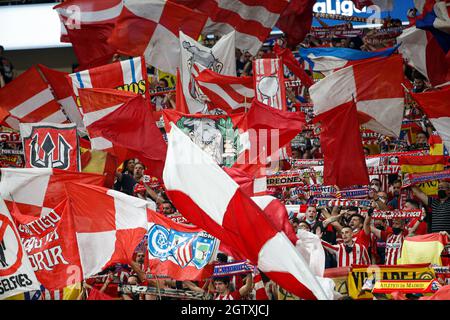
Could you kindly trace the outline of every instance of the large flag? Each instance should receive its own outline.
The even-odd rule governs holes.
[[[49,84],[58,102],[71,122],[77,124],[77,128],[83,132],[85,131],[81,115],[73,95],[73,91],[67,79],[68,73],[59,71],[57,70],[51,69],[41,64],[36,65],[42,73]]]
[[[75,233],[80,259],[83,277],[87,278],[116,263],[128,264],[131,260],[135,249],[145,235],[147,226],[147,201],[113,190],[91,185],[72,183],[67,183],[65,187],[68,200],[67,211],[63,214],[69,214],[72,219],[72,229]]]
[[[449,106],[450,96],[450,86],[447,86],[439,90],[426,92],[418,94],[412,94],[413,98],[417,101],[424,112],[442,139],[443,142],[447,149],[450,150],[450,110]]]
[[[401,44],[399,50],[402,55],[407,62],[427,78],[433,86],[441,85],[450,81],[450,60],[449,56],[450,44],[450,35],[441,31],[440,33],[446,41],[439,41],[437,37],[431,31],[425,30],[413,26],[406,29],[404,29],[401,35],[397,37],[397,42]]]
[[[106,42],[111,35],[118,17],[123,7],[122,0],[84,1],[86,0],[67,0],[53,8],[58,12],[61,23],[61,41],[67,42],[71,42],[79,64],[78,70],[82,70],[98,66],[109,63],[116,50]]]
[[[173,279],[180,280],[202,280],[211,277],[213,273],[213,264],[215,260],[217,249],[219,245],[219,241],[206,232],[195,226],[177,223],[166,217],[148,209],[148,216],[149,224],[147,236],[149,265],[150,269],[150,273],[159,276],[168,276]]]
[[[105,176],[98,174],[73,172],[64,170],[47,168],[38,169],[34,168],[28,169],[6,168],[1,168],[0,195],[5,201],[11,211],[13,208],[12,204],[13,200],[16,202],[17,206],[22,214],[38,217],[43,217],[53,210],[59,203],[65,199],[64,186],[65,182],[77,182],[100,186],[104,184]]]
[[[148,100],[144,98],[140,95],[136,95],[120,105],[116,105],[114,110],[100,118],[95,119],[91,122],[91,117],[92,113],[85,113],[85,124],[91,138],[98,139],[111,143],[110,150],[118,157],[119,161],[123,161],[132,157],[138,158],[152,173],[156,177],[161,178],[166,154],[166,144],[152,114],[151,106]],[[81,89],[80,93],[84,102],[84,90],[88,91],[87,98],[95,97],[95,89]],[[87,102],[90,108],[96,103]],[[92,145],[93,149],[97,149],[93,143]],[[106,149],[102,145],[100,150]],[[114,92],[110,97],[114,98]],[[121,92],[115,91],[116,94]]]
[[[48,84],[43,79],[36,67],[32,67],[20,75],[2,88],[0,88],[0,122],[4,121],[5,125],[17,130],[19,129],[19,123],[41,122],[60,123],[64,123],[68,121],[51,91]]]
[[[325,112],[316,117],[314,121],[319,122],[321,129],[320,137],[321,145],[324,155],[324,185],[336,185],[342,188],[349,187],[355,185],[367,185],[369,181],[360,132],[355,103],[350,101]]]
[[[40,285],[32,268],[26,252],[21,240],[15,224],[3,199],[0,199],[0,300],[25,292],[35,290],[39,290]]]
[[[113,150],[113,143],[108,140],[100,133],[95,131],[90,127],[97,121],[108,115],[138,95],[130,92],[114,90],[115,89],[103,89],[95,88],[93,89],[83,89],[79,90],[80,102],[83,106],[83,121],[85,126],[89,133],[91,148],[94,150],[114,151],[115,154],[118,154],[120,158],[126,157],[126,151],[117,149]]]
[[[71,222],[71,218],[66,214],[65,209],[67,202],[64,200],[50,212],[44,216],[40,217],[36,217],[22,214],[14,203],[11,213],[17,226],[23,244],[26,252],[37,278],[44,287],[48,290],[62,289],[70,285],[81,282],[81,277],[80,262],[78,248],[73,245],[76,241],[75,235],[72,229]],[[64,194],[64,189],[60,191]]]
[[[194,114],[198,112],[206,111],[205,103],[201,96],[202,94],[195,82],[195,77],[198,73],[196,65],[198,65],[224,75],[235,76],[236,72],[235,47],[235,32],[231,32],[223,37],[211,48],[205,47],[181,31],[179,36],[181,55],[180,53],[181,65],[180,70],[182,87],[186,102],[190,113]]]
[[[253,55],[256,55],[258,51],[269,35],[273,27],[288,4],[288,0],[261,0],[255,1],[241,0],[233,1],[211,0],[170,0],[173,2],[184,5],[192,9],[207,15],[208,19],[201,33],[206,35],[211,34],[222,36],[236,30],[236,47],[244,52],[249,52]]]
[[[71,85],[79,107],[80,107],[79,95],[78,89],[91,88],[107,88],[128,91],[137,94],[147,94],[147,73],[144,59],[141,57],[136,57],[125,60],[116,62],[106,65],[70,74],[68,78]],[[83,116],[83,106],[81,106],[81,113]]]
[[[305,122],[303,114],[278,110],[267,106],[254,99],[250,110],[246,113],[235,113],[228,115],[185,114],[171,110],[164,110],[163,115],[167,133],[171,130],[170,122],[174,122],[177,126],[187,133],[196,144],[206,152],[219,164],[229,167],[233,166],[241,169],[252,175],[256,173],[257,169],[268,164],[268,157],[273,157],[279,149],[291,141],[302,129]]]
[[[300,297],[308,299],[324,299],[328,298],[321,286],[308,267],[305,261],[283,232],[278,232],[257,205],[239,189],[239,185],[232,180],[214,161],[210,156],[205,153],[173,124],[168,139],[168,152],[163,176],[168,196],[183,215],[190,221],[222,241],[227,245],[246,257],[263,272],[282,287]]]
[[[77,133],[76,124],[54,124],[42,122],[38,123],[20,123],[20,133],[22,137],[26,168],[53,168],[74,171],[81,171],[79,142]]]
[[[313,7],[316,2],[315,0],[291,0],[288,5],[286,9],[282,12],[276,24],[279,29],[284,32],[289,46],[295,46],[302,42],[310,30],[312,24],[313,12]]]
[[[195,78],[196,82],[202,92],[208,97],[210,104],[208,103],[210,109],[220,108],[228,112],[239,111],[243,111],[250,106],[255,94],[252,77],[237,77],[219,74],[209,69],[203,69]]]
[[[397,264],[413,264],[428,263],[438,265],[442,265],[441,254],[445,246],[448,242],[447,236],[442,235],[438,233],[431,233],[433,234],[428,234],[410,237],[406,237],[403,243],[402,248],[401,257],[398,259]]]
[[[144,55],[147,63],[163,71],[174,74],[178,65],[180,50],[178,46],[178,32],[181,31],[196,39],[200,34],[207,18],[204,14],[198,13],[184,6],[164,0],[124,0],[124,7],[109,41],[110,44],[116,47],[120,53],[133,56]]]
[[[326,73],[331,72],[337,69],[347,67],[359,63],[366,62],[370,59],[376,58],[387,57],[393,54],[397,50],[398,46],[374,52],[369,52],[347,48],[331,47],[333,48],[299,48],[299,57],[305,62],[306,67],[304,68]]]
[[[286,98],[283,67],[280,59],[257,59],[253,61],[254,86],[256,93],[256,99],[264,104],[277,109],[286,111]]]
[[[57,5],[53,9],[57,11],[61,22],[61,42],[70,42],[67,32],[67,29],[81,29],[87,25],[98,25],[108,27],[109,24],[114,24],[122,9],[123,5],[122,0],[104,0],[100,1],[78,0],[67,0],[62,3]]]
[[[349,101],[355,100],[359,116],[360,122],[367,128],[380,133],[399,137],[403,117],[404,105],[404,93],[401,84],[403,80],[403,62],[400,56],[391,56],[393,57],[379,59],[369,62],[357,64],[337,71],[321,80],[310,88],[310,93],[314,106],[315,113],[318,115],[334,108]]]

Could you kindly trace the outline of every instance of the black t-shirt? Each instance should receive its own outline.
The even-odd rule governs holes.
[[[431,217],[431,232],[436,233],[434,232],[447,231],[450,235],[450,197],[445,202],[441,203],[440,199],[436,199],[429,196],[428,202],[432,212]]]
[[[13,70],[14,68],[12,64],[9,60],[5,58],[0,56],[0,72],[6,84],[12,81],[13,79]]]
[[[120,191],[129,195],[133,195],[133,193],[134,187],[137,182],[136,181],[132,175],[127,173],[123,173],[121,179],[116,182],[114,186],[114,190]]]

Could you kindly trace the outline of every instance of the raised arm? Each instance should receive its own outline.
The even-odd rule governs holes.
[[[240,288],[239,290],[239,294],[243,297],[248,295],[252,289],[253,287],[253,277],[251,273],[248,273],[246,277],[246,281],[245,285]]]
[[[422,202],[423,203],[428,206],[429,205],[428,196],[421,190],[416,186],[412,186],[411,189],[416,197],[420,199]]]

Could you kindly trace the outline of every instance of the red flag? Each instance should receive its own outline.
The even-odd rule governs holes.
[[[104,293],[100,291],[95,288],[91,288],[91,289],[87,298],[87,300],[114,300],[114,298],[113,298],[107,294]]]
[[[164,170],[164,181],[168,195],[183,215],[190,221],[221,240],[228,246],[240,253],[247,258],[271,279],[290,292],[305,299],[326,299],[327,295],[318,281],[309,269],[305,261],[283,232],[279,232],[265,216],[262,210],[246,195],[240,190],[239,185],[232,180],[210,157],[191,141],[189,137],[173,124],[168,139],[168,153]]]
[[[183,91],[182,86],[179,68],[177,68],[176,78],[177,76],[176,85],[176,111],[178,111],[186,114],[190,112],[189,111],[184,95]]]
[[[289,46],[295,46],[302,42],[307,34],[310,30],[312,22],[313,7],[317,0],[291,0],[286,8],[280,16],[276,25],[279,29],[283,31],[286,35]]]
[[[285,91],[283,67],[280,59],[257,59],[253,61],[254,86],[257,100],[269,106],[277,109],[286,111],[286,96]]]
[[[32,67],[13,80],[2,88],[0,88],[0,104],[1,114],[0,120],[4,120],[5,125],[17,130],[19,129],[19,123],[41,122],[60,123],[66,123],[67,119],[56,100],[48,85],[41,76],[36,67]]]
[[[57,70],[51,69],[39,63],[37,66],[43,74],[48,83],[49,83],[58,102],[61,106],[72,123],[76,123],[78,128],[84,128],[81,115],[74,98],[73,94],[73,90],[69,83],[67,79],[68,73],[59,71]]]
[[[276,43],[273,49],[274,49],[275,54],[281,59],[283,64],[287,66],[301,81],[303,85],[309,88],[314,82],[305,71],[303,67],[300,64],[295,58],[291,51],[287,48],[282,48]]]
[[[161,70],[172,74],[176,72],[176,67],[179,63],[179,52],[180,54],[178,34],[181,31],[195,39],[199,36],[207,19],[206,15],[194,11],[181,5],[163,0],[145,0],[135,1],[125,1],[123,10],[118,19],[113,32],[108,42],[116,47],[121,54],[135,56],[144,55],[147,63]]]
[[[354,102],[350,101],[323,113],[314,119],[321,124],[321,133],[320,135],[321,145],[324,155],[324,185],[336,185],[341,188],[348,187],[355,185],[367,185],[369,182],[368,175],[359,128],[356,106]]]
[[[227,112],[232,112],[236,110],[243,111],[243,108],[249,108],[252,101],[255,96],[252,77],[236,77],[217,73],[209,69],[204,68],[195,78],[196,81],[201,90],[209,99],[212,105],[210,109],[219,108],[224,110]]]
[[[113,153],[119,147],[119,154],[115,153],[121,161],[132,157],[136,157],[146,165],[158,179],[161,179],[166,153],[166,144],[163,139],[161,132],[157,127],[152,114],[150,103],[140,95],[137,95],[125,102],[112,112],[87,126],[88,131],[95,133],[95,136],[108,140],[112,145]],[[92,89],[81,89],[80,92],[87,91]]]
[[[167,275],[173,279],[180,280],[202,280],[211,277],[213,273],[213,264],[219,241],[198,227],[191,225],[177,223],[169,218],[148,209],[148,219],[149,225],[148,230],[148,255],[150,270],[151,273],[157,275]],[[164,250],[158,241],[162,233],[167,236]]]
[[[446,285],[442,287],[439,290],[431,296],[425,296],[418,299],[420,300],[450,300],[450,285]]]
[[[79,64],[77,70],[83,70],[107,64],[111,62],[113,56],[116,52],[115,48],[107,43],[107,41],[111,34],[114,27],[113,22],[108,24],[91,24],[82,26],[81,29],[67,29],[68,35]]]

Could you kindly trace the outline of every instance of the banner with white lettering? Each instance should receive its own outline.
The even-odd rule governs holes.
[[[37,277],[47,290],[61,289],[80,282],[81,276],[80,260],[78,250],[76,243],[75,235],[71,228],[70,219],[70,215],[65,214],[65,201],[64,201],[49,213],[39,218],[22,214],[16,209],[11,212],[17,226],[25,250],[28,255],[31,265]]]
[[[0,300],[25,292],[39,289],[40,285],[32,268],[25,250],[13,220],[6,205],[2,199],[0,199]]]

